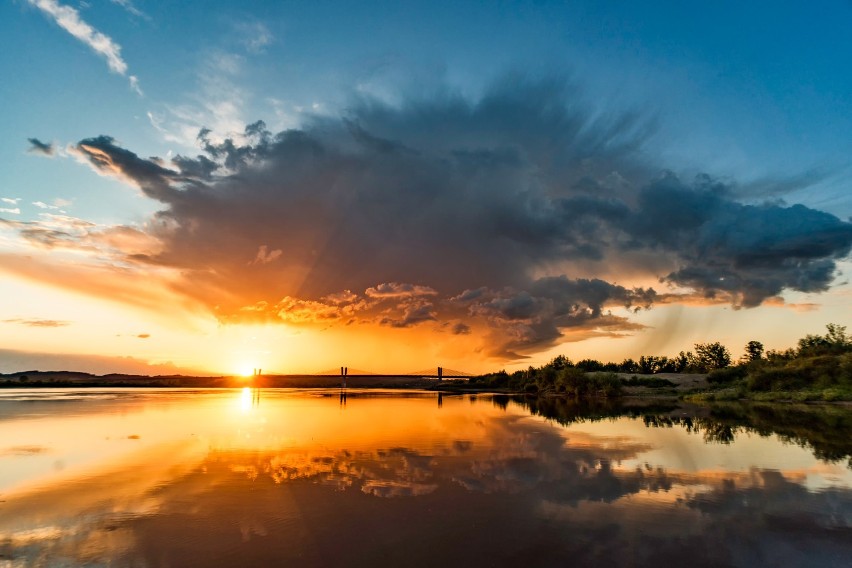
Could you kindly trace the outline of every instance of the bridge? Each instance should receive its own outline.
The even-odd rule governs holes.
[[[369,371],[351,368],[343,366],[338,368],[324,370],[313,374],[313,376],[324,377],[359,378],[363,378],[367,377],[374,378],[434,378],[439,380],[446,379],[468,379],[476,375],[464,371],[449,369],[442,367],[434,367],[422,370],[399,373],[377,373]]]

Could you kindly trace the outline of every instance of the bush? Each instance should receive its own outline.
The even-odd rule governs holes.
[[[604,365],[602,362],[592,359],[584,359],[576,362],[576,367],[588,372],[597,371],[601,371],[604,369]]]
[[[738,366],[716,369],[710,372],[707,377],[707,381],[712,384],[728,384],[745,378],[748,372],[748,368],[743,365]]]
[[[616,396],[620,395],[622,390],[622,385],[617,373],[607,372],[609,373],[596,373],[591,376],[592,386],[595,391],[607,397]]]
[[[677,384],[665,378],[653,377],[638,377],[634,375],[628,379],[621,379],[620,383],[626,386],[641,386],[649,388],[654,388],[675,387]]]
[[[581,397],[587,395],[590,389],[590,380],[582,369],[574,367],[562,369],[557,378],[558,391],[577,397]]]
[[[788,367],[774,368],[769,367],[760,369],[748,375],[747,384],[749,390],[760,391],[772,391],[795,390],[807,386],[807,381],[803,379],[802,374],[794,369],[786,368]]]

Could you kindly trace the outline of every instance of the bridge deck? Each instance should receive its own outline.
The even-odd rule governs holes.
[[[439,378],[437,374],[363,374],[349,374],[344,378],[425,378]],[[298,375],[301,376],[319,377],[330,378],[343,378],[340,374],[319,374],[317,375]],[[471,375],[450,375],[442,374],[441,378],[462,378],[467,379],[471,378]]]

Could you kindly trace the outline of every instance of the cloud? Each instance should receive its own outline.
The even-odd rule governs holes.
[[[239,36],[241,45],[250,53],[255,54],[263,53],[268,46],[274,41],[274,36],[263,22],[243,22],[235,24],[235,28]]]
[[[139,96],[144,96],[144,93],[141,88],[138,79],[135,75],[131,75],[128,77],[131,89]]]
[[[463,335],[470,334],[471,330],[470,326],[462,322],[455,322],[451,327],[451,333],[458,335]]]
[[[159,246],[130,260],[180,273],[173,288],[204,304],[223,321],[280,321],[295,325],[347,325],[355,323],[401,328],[454,326],[446,341],[479,340],[484,353],[515,358],[567,339],[628,334],[641,328],[629,316],[658,302],[723,302],[748,309],[792,290],[821,293],[832,285],[837,263],[852,247],[852,225],[830,214],[798,205],[742,203],[735,186],[703,174],[688,182],[653,162],[642,150],[654,132],[653,124],[633,114],[592,113],[581,101],[576,88],[563,82],[510,76],[498,81],[475,101],[447,91],[393,105],[372,99],[356,99],[343,117],[309,116],[301,127],[272,134],[261,121],[246,126],[238,135],[222,138],[205,129],[196,137],[202,152],[169,160],[141,157],[106,135],[81,140],[72,153],[99,172],[134,185],[162,207],[143,232]],[[30,234],[29,238],[47,242],[60,236]],[[660,291],[648,287],[648,282],[660,282]]]
[[[283,252],[279,249],[269,251],[266,245],[261,245],[258,249],[257,255],[254,260],[248,264],[266,264],[274,261],[280,257]]]
[[[151,124],[167,141],[179,144],[188,148],[196,148],[200,131],[206,132],[205,136],[219,143],[228,138],[239,143],[245,142],[242,135],[246,123],[243,116],[246,102],[250,97],[243,85],[242,72],[245,66],[245,57],[238,54],[219,51],[212,51],[205,57],[197,71],[197,88],[195,93],[189,94],[181,104],[167,105],[155,112],[147,112]]]
[[[178,173],[163,167],[158,160],[147,160],[139,158],[136,154],[117,146],[113,137],[103,136],[81,140],[74,148],[69,149],[71,153],[78,156],[92,166],[98,173],[114,176],[136,185],[149,197],[159,200],[166,200],[166,194],[174,194],[177,190],[171,186],[171,182],[183,181],[187,182],[191,181],[191,177],[181,178]]]
[[[50,448],[42,446],[14,446],[0,450],[0,457],[17,456],[30,456],[47,453],[51,452]]]
[[[71,322],[45,319],[35,319],[14,318],[10,319],[1,320],[5,323],[11,323],[23,325],[31,327],[50,328],[62,327],[70,325]]]
[[[783,297],[777,296],[775,297],[769,298],[763,302],[764,305],[790,309],[799,312],[808,312],[817,310],[821,304],[807,302],[799,303],[793,303],[785,301]]]
[[[43,142],[36,138],[27,138],[31,145],[28,152],[41,155],[48,157],[52,157],[56,154],[56,149],[52,143],[47,143]]]
[[[437,319],[433,304],[426,302],[414,302],[402,306],[402,317],[384,317],[380,320],[380,324],[398,328],[410,327],[428,321],[436,321]]]
[[[56,211],[60,213],[67,213],[61,208],[71,204],[68,200],[59,199],[53,200],[53,205],[46,203],[42,201],[35,201],[31,204],[43,210]]]
[[[114,4],[118,5],[132,15],[146,20],[150,20],[149,16],[137,8],[134,3],[130,0],[109,0]]]
[[[343,316],[340,308],[315,301],[297,299],[287,296],[274,306],[278,316],[282,321],[293,324],[310,323],[314,323],[338,319]]]
[[[36,221],[14,221],[0,218],[0,228],[8,228],[17,234],[23,242],[40,249],[70,251],[119,264],[127,264],[134,256],[150,254],[158,250],[159,243],[150,235],[136,227],[118,225],[104,226],[71,216],[51,213],[41,213]],[[44,205],[52,209],[56,208]]]
[[[28,0],[30,4],[36,7],[52,19],[58,25],[74,37],[86,45],[101,57],[105,59],[110,70],[115,73],[123,76],[127,74],[128,67],[121,55],[121,48],[113,39],[94,28],[82,19],[77,9],[60,3],[55,0]],[[132,89],[141,95],[136,77],[130,75],[130,84]]]
[[[392,283],[385,283],[369,288],[365,291],[365,295],[372,298],[407,298],[419,296],[437,295],[436,291],[430,287],[404,283],[390,282]]]
[[[693,184],[687,185],[670,173],[639,191],[639,207],[627,220],[627,232],[631,238],[628,247],[641,246],[673,254],[677,268],[663,277],[666,281],[702,292],[710,298],[720,294],[735,306],[754,307],[788,289],[806,292],[822,292],[829,288],[836,272],[836,261],[848,255],[852,246],[852,225],[832,215],[800,205],[786,207],[773,204],[745,205],[731,200],[729,187],[706,176],[699,176]]]
[[[614,331],[635,331],[644,327],[607,311],[610,306],[638,309],[651,307],[656,297],[654,289],[635,288],[629,289],[597,279],[572,279],[562,276],[543,278],[530,282],[526,290],[507,288],[497,291],[486,289],[468,290],[450,300],[454,304],[465,308],[473,321],[483,322],[489,329],[489,352],[493,355],[510,358],[520,357],[523,351],[551,345],[561,338],[564,330],[589,331],[604,328],[610,333]]]
[[[7,208],[3,207],[5,208],[0,208],[0,213],[16,214],[20,214],[21,212],[20,208],[17,207],[13,208]]]

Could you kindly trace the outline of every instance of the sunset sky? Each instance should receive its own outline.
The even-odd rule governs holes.
[[[750,339],[780,350],[831,322],[852,326],[852,142],[851,3],[837,0],[810,7],[802,3],[470,2],[153,2],[149,0],[5,0],[0,9],[0,373],[33,369],[148,373],[314,372],[341,366],[380,372],[404,372],[439,366],[471,372],[538,365],[558,354],[618,361],[644,354],[675,354],[701,341],[722,341],[737,357]]]

